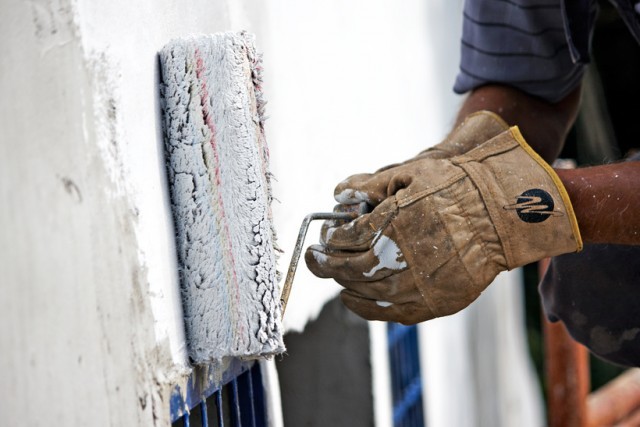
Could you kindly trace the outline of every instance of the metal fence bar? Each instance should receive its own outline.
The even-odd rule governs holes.
[[[209,427],[207,409],[207,402],[206,397],[199,406],[200,408],[202,427]]]
[[[265,404],[265,393],[263,385],[261,368],[258,364],[255,368],[250,370],[249,374],[251,377],[252,391],[253,405],[256,423],[256,427],[268,427],[267,420],[267,416]]]
[[[388,347],[391,377],[393,409],[393,421],[394,427],[424,427],[424,413],[422,405],[422,381],[420,372],[419,353],[416,326],[407,326],[395,323],[387,323],[387,329]]]
[[[216,396],[217,417],[219,426],[224,427],[224,416],[223,407],[222,390],[219,390],[215,392]]]
[[[405,327],[405,326],[393,323],[389,323],[387,331],[387,340],[389,348],[395,347],[399,341],[403,339],[406,335],[411,333],[411,327]]]
[[[250,397],[250,403],[251,425],[253,427],[257,427],[256,410],[256,401],[254,397],[253,379],[250,371],[246,373],[248,388],[248,393]]]
[[[418,377],[413,380],[409,386],[404,389],[404,393],[400,401],[394,404],[393,416],[394,420],[394,425],[401,425],[400,423],[406,418],[411,418],[411,409],[417,404],[421,404],[422,392],[422,388],[421,379]],[[417,424],[409,423],[409,425],[415,425]]]
[[[244,422],[248,423],[245,427],[257,427],[256,418],[256,400],[254,397],[254,390],[252,376],[250,370],[238,377],[238,382],[239,394],[248,397],[245,399],[240,400],[240,407]]]
[[[232,425],[235,427],[242,427],[242,421],[240,407],[240,403],[239,399],[237,377],[231,381],[230,386],[231,386],[230,407],[232,418]]]
[[[195,378],[190,378],[185,392],[181,392],[177,386],[171,397],[171,418],[174,427],[243,427],[267,427],[266,412],[264,402],[265,397],[259,363],[254,363],[252,367],[229,379],[217,386],[205,384],[201,385]],[[202,393],[197,397],[198,392]]]

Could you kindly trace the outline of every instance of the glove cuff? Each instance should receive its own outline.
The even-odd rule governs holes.
[[[465,153],[475,148],[490,139],[496,136],[509,128],[508,124],[498,115],[488,110],[482,110],[473,113],[467,116],[462,123],[452,130],[450,134],[440,143],[418,154],[417,158],[429,158],[436,159],[451,158]]]
[[[564,186],[552,167],[548,164],[528,145],[517,127],[511,128],[464,155],[451,159],[453,163],[464,169],[480,193],[497,233],[500,238],[508,268],[512,269],[543,258],[582,250],[582,241],[576,217],[571,202]]]

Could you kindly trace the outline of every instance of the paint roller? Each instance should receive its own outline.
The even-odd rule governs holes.
[[[221,361],[224,357],[266,358],[285,351],[276,266],[277,248],[271,213],[271,191],[268,149],[264,133],[264,99],[262,91],[262,60],[255,48],[255,37],[243,31],[189,37],[172,40],[159,53],[161,77],[160,88],[166,166],[175,231],[181,293],[188,353],[194,364]]]

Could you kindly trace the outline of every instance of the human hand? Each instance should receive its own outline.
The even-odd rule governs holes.
[[[414,157],[402,163],[389,165],[379,169],[373,173],[358,174],[349,177],[337,185],[334,195],[337,202],[344,204],[356,204],[365,202],[372,206],[376,206],[391,194],[394,194],[394,179],[398,174],[397,168],[410,166],[410,164],[422,159],[438,159],[451,158],[465,153],[476,147],[507,129],[509,125],[497,115],[488,111],[478,111],[467,116],[463,122],[459,125],[440,143],[421,152]]]
[[[343,225],[322,228],[321,244],[309,247],[304,255],[307,266],[318,277],[333,278],[345,288],[341,294],[342,301],[350,309],[365,319],[392,321],[411,324],[455,313],[472,303],[501,271],[515,268],[546,257],[581,250],[582,243],[572,206],[562,184],[553,170],[526,144],[517,127],[513,127],[463,155],[448,159],[421,158],[393,168],[386,180],[385,196],[371,212]],[[378,180],[367,180],[359,189],[367,195],[382,194]]]

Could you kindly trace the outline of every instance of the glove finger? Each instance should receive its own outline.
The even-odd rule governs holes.
[[[371,174],[370,173],[353,175],[341,182],[335,187],[334,194],[334,198],[338,203],[347,204],[366,202],[372,206],[376,206],[388,197],[387,189],[387,185],[394,173],[393,167]]]
[[[352,281],[376,281],[409,268],[397,244],[385,236],[380,236],[372,248],[364,252],[329,251],[326,246],[318,245],[312,245],[305,251],[305,261],[310,271],[317,276],[323,278],[333,278],[337,280]]]
[[[357,281],[335,280],[343,287],[356,293],[366,298],[379,301],[384,301],[397,304],[418,301],[422,301],[422,296],[418,291],[414,284],[411,270],[406,270],[396,274],[392,274],[380,280],[372,281]]]
[[[387,227],[394,216],[397,212],[397,206],[395,198],[389,198],[375,208],[370,213],[361,215],[352,221],[337,226],[333,226],[328,221],[325,227],[321,231],[321,241],[327,247],[329,251],[359,251],[361,252],[369,250],[381,234]]]
[[[346,307],[364,319],[395,322],[410,325],[435,318],[428,307],[412,303],[402,304],[388,304],[380,301],[364,298],[353,292],[348,290],[343,290],[340,294],[341,300]]]
[[[330,219],[332,220],[327,220],[322,223],[320,234],[320,243],[325,244],[327,239],[333,232],[337,228],[347,224],[353,220]],[[334,206],[333,211],[335,213],[352,213],[363,214],[369,212],[371,208],[370,206],[360,204],[353,204],[349,205],[343,204],[338,204]]]

